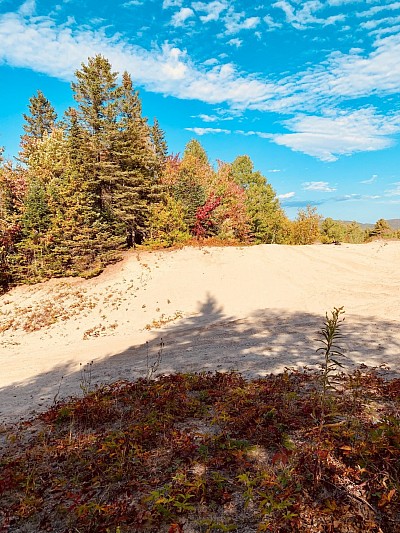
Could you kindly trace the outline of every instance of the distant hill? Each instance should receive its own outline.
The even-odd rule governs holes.
[[[388,219],[387,221],[391,227],[392,229],[396,230],[400,229],[400,219]]]
[[[397,230],[400,229],[400,219],[386,219],[388,223],[393,230]],[[363,223],[357,222],[361,228],[366,229],[373,228],[376,222],[372,223]],[[352,222],[351,221],[343,220],[342,220],[338,222],[341,222],[348,224]]]

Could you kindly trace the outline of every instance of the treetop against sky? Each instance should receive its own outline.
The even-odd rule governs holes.
[[[182,152],[185,143],[192,137],[200,137],[211,159],[233,160],[238,154],[248,154],[273,185],[289,215],[293,217],[299,206],[314,205],[325,216],[371,222],[379,218],[398,218],[400,199],[399,141],[400,123],[400,2],[380,0],[279,0],[248,2],[241,0],[192,1],[188,0],[132,0],[100,3],[92,0],[64,0],[56,4],[47,0],[28,0],[24,2],[0,0],[0,94],[3,104],[0,109],[0,142],[10,157],[17,153],[23,120],[31,96],[39,89],[53,104],[60,116],[73,101],[70,84],[82,62],[99,53],[108,58],[117,72],[129,71],[142,99],[144,113],[151,119],[156,115],[166,133],[171,152]]]

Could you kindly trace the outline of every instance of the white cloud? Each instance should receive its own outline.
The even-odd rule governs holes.
[[[171,25],[175,26],[176,27],[183,26],[186,20],[194,16],[194,11],[190,8],[182,7],[179,11],[174,14],[171,19]]]
[[[270,169],[266,171],[269,173],[277,173],[282,171],[279,169]]]
[[[124,7],[135,7],[141,5],[142,5],[144,0],[129,0],[123,4],[121,5]]]
[[[242,45],[243,41],[241,39],[237,38],[232,38],[234,39],[230,39],[227,43],[228,45],[237,47],[238,48]]]
[[[360,3],[366,1],[364,0],[328,0],[328,4],[331,6],[339,6],[347,4],[356,3]]]
[[[287,22],[297,29],[302,30],[311,25],[320,25],[324,26],[331,25],[339,21],[343,21],[346,17],[342,14],[336,15],[332,15],[326,18],[316,17],[315,13],[322,10],[325,6],[320,0],[310,0],[300,3],[301,7],[297,8],[291,4],[288,0],[279,0],[271,6],[283,10]]]
[[[272,134],[264,132],[259,131],[247,130],[238,130],[240,129],[231,130],[218,128],[206,127],[207,128],[201,127],[196,127],[192,128],[184,128],[188,131],[192,131],[198,135],[215,134],[219,133],[240,135],[245,136],[256,136],[265,139],[273,139],[274,137]]]
[[[395,196],[400,196],[400,182],[396,182],[392,184],[395,185],[395,188],[387,190],[385,190],[385,196],[390,196],[388,197]]]
[[[277,195],[277,198],[280,199],[286,199],[293,198],[295,196],[295,192],[292,192],[294,191],[286,193]]]
[[[26,0],[20,7],[18,11],[22,16],[30,16],[34,14],[36,10],[36,0]]]
[[[395,16],[397,17],[389,17],[378,19],[369,20],[369,21],[360,24],[360,28],[361,27],[368,30],[374,29],[379,26],[386,25],[392,26],[398,24],[400,21],[400,16]]]
[[[302,186],[304,190],[308,190],[324,192],[333,192],[337,189],[335,188],[330,186],[328,182],[320,181],[314,181],[310,182],[303,182]]]
[[[378,175],[376,174],[374,174],[370,179],[364,180],[359,183],[366,184],[371,184],[375,182],[378,178]]]
[[[211,21],[215,21],[219,20],[221,13],[228,8],[226,1],[220,1],[216,0],[209,3],[201,2],[196,2],[192,3],[192,6],[195,11],[205,12],[205,15],[200,15],[200,19],[204,24]]]
[[[193,132],[197,135],[202,136],[202,135],[211,134],[219,134],[217,133],[231,134],[231,130],[216,128],[209,128],[196,127],[192,128],[185,128],[185,130]]]
[[[259,131],[255,131],[251,130],[250,131],[240,130],[234,130],[234,133],[237,134],[245,136],[256,136],[265,139],[273,139],[273,135],[269,133]]]
[[[393,35],[384,39],[378,39],[375,44],[375,48],[369,55],[336,53],[331,55],[326,65],[315,69],[304,75],[300,81],[311,91],[314,97],[322,95],[333,97],[351,97],[366,96],[371,94],[390,93],[398,92],[400,85],[400,64],[398,60],[400,53],[400,35]]]
[[[215,115],[199,114],[201,115],[193,116],[191,117],[194,118],[198,118],[204,122],[211,123],[219,121],[219,117]]]
[[[372,107],[350,112],[338,112],[325,116],[307,116],[301,115],[287,122],[288,127],[295,133],[274,135],[274,139],[276,143],[318,158],[325,161],[335,161],[339,155],[350,155],[356,152],[365,151],[373,151],[387,148],[393,145],[393,141],[389,136],[394,133],[400,131],[400,115],[395,115],[391,118],[377,115]]]
[[[163,9],[167,9],[173,7],[181,7],[183,3],[183,0],[163,0],[163,4],[162,7]]]
[[[197,118],[203,121],[203,122],[212,123],[216,122],[233,120],[233,116],[224,116],[220,114],[216,115],[200,114],[198,115],[192,116],[192,118]]]
[[[400,9],[400,2],[392,2],[392,3],[384,5],[378,6],[374,6],[365,11],[360,12],[356,13],[356,16],[362,18],[373,16],[383,11],[387,11]]]
[[[246,17],[245,12],[235,12],[233,8],[230,8],[224,18],[225,28],[225,35],[233,35],[239,33],[240,31],[247,30],[255,29],[259,25],[261,21],[260,17]]]
[[[282,28],[282,24],[274,21],[274,20],[271,15],[267,15],[263,17],[263,21],[265,22],[268,27],[269,30],[272,30]]]

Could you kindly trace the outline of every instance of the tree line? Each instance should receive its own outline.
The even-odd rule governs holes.
[[[4,160],[0,149],[0,288],[4,289],[13,284],[37,281],[51,277],[76,275],[91,276],[116,259],[119,251],[139,244],[166,247],[210,238],[229,243],[309,244],[319,239],[325,242],[341,241],[362,242],[368,236],[356,223],[344,224],[328,219],[322,220],[314,207],[300,210],[294,222],[287,218],[271,185],[246,155],[237,157],[232,163],[218,161],[216,169],[212,166],[204,149],[197,140],[190,140],[182,155],[169,155],[165,135],[156,118],[151,126],[143,114],[138,91],[134,89],[130,75],[125,71],[120,78],[106,58],[98,55],[89,59],[75,74],[72,89],[76,107],[68,108],[60,120],[48,99],[39,91],[30,100],[24,123],[19,156],[15,162]],[[388,228],[377,227],[377,231],[388,232]]]

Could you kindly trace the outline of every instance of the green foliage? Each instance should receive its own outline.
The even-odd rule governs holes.
[[[149,237],[149,243],[158,246],[165,247],[169,247],[174,245],[183,243],[191,238],[186,220],[186,211],[181,202],[168,195],[163,203],[153,204],[151,211]]]
[[[180,203],[184,208],[185,218],[184,222],[191,232],[196,224],[196,213],[198,208],[204,205],[206,198],[206,191],[202,185],[186,176],[186,168],[183,168],[181,176],[178,182],[173,185],[171,189],[174,200]]]
[[[240,156],[235,159],[231,166],[233,178],[237,184],[241,186],[245,192],[245,203],[250,226],[250,235],[255,243],[281,243],[285,241],[284,235],[285,215],[281,209],[275,192],[264,176],[259,172],[254,172],[252,160],[247,156]]]
[[[23,117],[25,121],[23,128],[28,136],[39,140],[42,139],[45,133],[50,134],[54,127],[57,116],[54,109],[49,101],[45,97],[39,89],[36,95],[29,99],[29,115],[24,114]]]
[[[326,312],[324,326],[320,332],[321,337],[320,341],[323,346],[317,349],[317,353],[322,353],[324,359],[322,365],[322,375],[321,380],[322,384],[321,401],[321,426],[324,422],[327,415],[327,404],[328,392],[334,390],[337,383],[337,375],[338,369],[343,367],[342,363],[337,359],[345,357],[340,347],[336,344],[343,336],[341,332],[341,327],[344,320],[341,316],[345,312],[343,307],[337,308],[335,307],[331,313],[330,318]]]
[[[195,139],[191,139],[187,144],[184,150],[183,159],[184,164],[188,159],[194,158],[193,159],[197,160],[200,165],[208,166],[210,165],[209,160],[207,154],[205,150],[199,141]]]
[[[394,233],[393,229],[390,226],[386,220],[381,218],[375,224],[373,229],[369,232],[369,236],[372,237],[380,237],[378,238],[388,237],[392,236]]]
[[[23,117],[25,121],[23,128],[25,132],[21,139],[21,148],[20,157],[23,162],[27,162],[28,158],[37,150],[37,142],[43,139],[46,134],[49,135],[55,127],[57,116],[54,109],[49,101],[45,97],[39,89],[35,95],[29,99],[29,114],[24,114]]]
[[[351,222],[349,223],[338,221],[328,217],[322,221],[320,226],[321,236],[321,240],[323,243],[346,242],[356,244],[361,243],[365,241],[365,232],[357,222]]]
[[[89,58],[87,64],[82,63],[81,68],[75,72],[76,81],[71,84],[74,93],[74,97],[78,104],[79,108],[79,117],[83,125],[88,129],[89,133],[95,136],[97,143],[96,149],[100,151],[99,156],[101,151],[108,147],[100,141],[105,141],[110,128],[115,123],[117,115],[118,97],[121,91],[117,86],[117,73],[112,71],[111,63],[101,55],[96,55],[95,57]]]
[[[321,239],[323,243],[343,242],[345,239],[346,229],[346,225],[338,221],[332,220],[334,219],[328,217],[322,221],[321,226]]]

